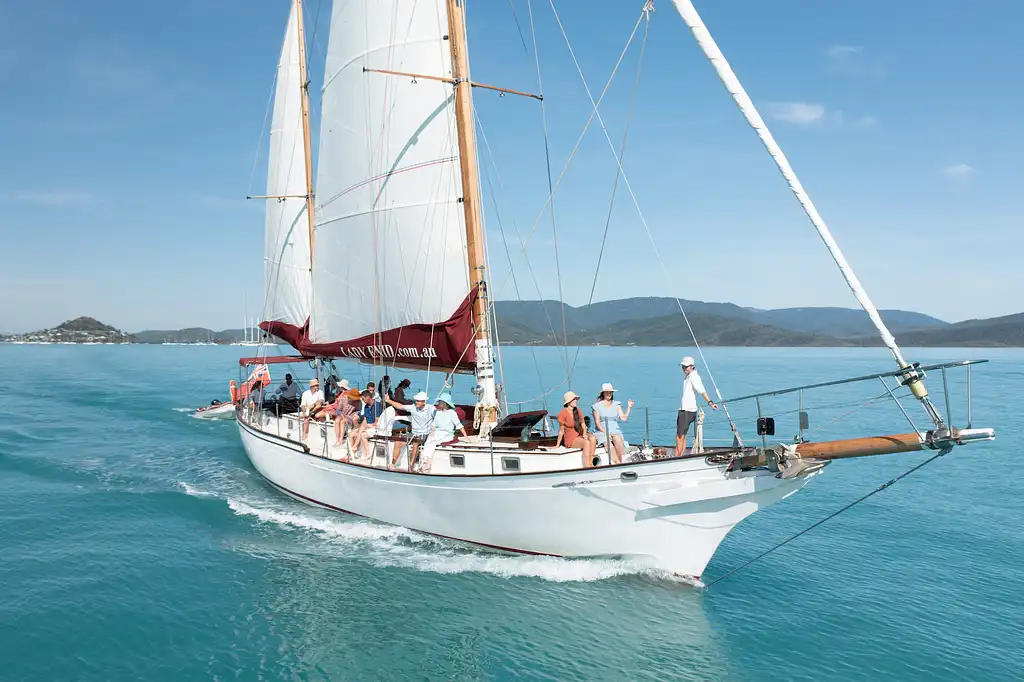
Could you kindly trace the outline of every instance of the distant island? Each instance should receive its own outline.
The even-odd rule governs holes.
[[[138,343],[137,339],[132,335],[100,322],[90,317],[81,317],[64,322],[53,328],[18,335],[0,336],[0,341],[12,343],[66,343],[111,344]]]
[[[228,345],[234,343],[240,343],[247,340],[246,330],[234,329],[218,331],[202,328],[189,328],[177,330],[146,330],[131,334],[105,324],[91,317],[80,317],[62,323],[55,327],[23,334],[7,335],[0,335],[0,342],[13,343],[48,343],[123,344],[147,344]],[[271,342],[279,342],[274,336]]]
[[[502,344],[544,346],[567,344],[587,346],[693,346],[693,338],[680,312],[676,299],[664,297],[641,297],[601,302],[577,307],[555,301],[496,301],[497,332]],[[811,307],[762,310],[733,304],[682,300],[696,338],[705,346],[789,347],[870,347],[882,345],[865,311],[833,307]],[[1024,313],[994,318],[951,323],[915,311],[881,310],[881,316],[902,345],[925,347],[1024,347]],[[233,344],[246,340],[244,329],[213,330],[199,327],[174,330],[146,330],[129,334],[85,316],[63,323],[54,328],[20,335],[0,336],[0,341],[15,343],[132,343],[155,344]]]

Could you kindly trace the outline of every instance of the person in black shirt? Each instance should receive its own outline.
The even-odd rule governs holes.
[[[393,399],[393,392],[391,386],[391,380],[389,375],[384,375],[377,385],[377,395],[383,402],[387,399]]]
[[[405,394],[405,390],[411,386],[411,381],[406,378],[401,380],[393,392],[392,399],[395,402],[405,405],[410,405],[413,401],[406,399]]]

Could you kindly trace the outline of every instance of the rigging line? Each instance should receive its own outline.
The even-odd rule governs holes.
[[[263,136],[266,131],[272,105],[274,101],[280,67],[275,65],[273,77],[264,118],[257,144],[250,179],[247,190],[247,195],[252,195],[252,187],[257,166],[259,161],[262,144]]]
[[[553,338],[557,343],[557,334],[555,331],[554,326],[548,313],[547,306],[543,305],[543,295],[539,286],[539,282],[525,249],[522,238],[514,218],[512,222],[517,238],[523,250],[524,258],[529,272],[538,296],[541,300],[541,308],[547,322]],[[477,127],[481,134],[481,139],[483,140],[500,186],[504,195],[504,186],[502,182],[491,152],[488,141],[484,132],[481,122],[477,119]],[[568,364],[568,355],[562,355],[567,376],[569,371]],[[502,286],[506,283],[514,271],[510,268],[510,273],[506,277]],[[497,299],[497,294],[492,298]]]
[[[490,192],[491,198],[499,228],[501,238],[508,261],[509,271],[518,301],[523,301],[515,273],[511,255],[505,235],[504,228],[490,175],[484,165],[484,177]],[[504,196],[504,188],[480,120],[477,117],[477,125],[488,159],[493,167]],[[536,353],[536,348],[531,345],[530,347],[539,384],[540,391],[544,391],[543,379]],[[492,297],[490,305],[494,311],[495,331],[497,328],[496,297]],[[508,402],[506,393],[505,398],[507,407]],[[500,345],[499,347],[499,364],[500,362]],[[516,231],[518,237],[518,227]],[[513,217],[513,226],[515,222]]]
[[[520,38],[524,53],[528,54],[529,53],[517,14],[515,10],[513,0],[508,0],[508,4],[516,26],[518,34]]]
[[[555,181],[554,186],[541,209],[526,239],[522,244],[522,250],[525,255],[526,248],[544,215],[547,211],[547,208],[572,162],[589,128],[598,112],[597,108],[607,93],[622,62],[638,30],[643,19],[643,14],[641,14],[620,55],[599,98],[571,152],[559,176]],[[499,287],[499,291],[507,282],[507,276]],[[594,102],[592,96],[590,102]]]
[[[635,100],[639,84],[644,54],[649,31],[650,19],[648,15],[638,59],[634,87],[630,97],[629,109],[618,158],[620,166],[626,149],[626,145],[631,122],[635,109]],[[596,287],[605,249],[614,207],[620,175],[617,168],[616,171],[609,207],[591,289],[588,301],[588,306],[593,303]],[[581,347],[578,343],[572,365],[573,371],[577,363]]]
[[[314,27],[311,36],[311,41],[315,50],[318,50],[324,57],[326,59],[326,49],[321,49],[316,39],[319,22],[319,18],[320,12],[323,2],[318,0],[315,15],[313,21]]]
[[[875,397],[847,412],[817,427],[807,429],[805,433],[809,434],[814,433],[818,433],[839,421],[846,418],[862,409],[871,405],[882,399],[892,397],[897,403],[900,397],[907,397],[913,394],[905,394],[901,396],[891,396],[887,393]]]
[[[888,488],[912,473],[924,467],[947,454],[952,450],[952,446],[947,446],[931,457],[881,485],[833,513],[765,551],[739,566],[722,575],[705,586],[709,588],[752,564],[785,545],[876,494]]]
[[[554,16],[571,55],[588,97],[594,107],[594,112],[611,151],[616,160],[619,172],[647,235],[667,281],[671,281],[667,267],[654,239],[628,178],[620,162],[613,142],[598,109],[599,100],[596,103],[554,4],[554,0],[548,0]],[[718,402],[722,404],[722,395],[705,356],[679,298],[674,297],[693,340],[695,346],[714,389]],[[721,404],[735,434],[739,438],[738,429],[729,412],[727,405]],[[653,8],[650,0],[646,0],[638,24]]]
[[[562,352],[565,357],[565,362],[568,380],[570,384],[573,367],[569,365],[565,305],[559,255],[554,198],[554,189],[552,179],[549,140],[546,113],[546,103],[543,98],[543,88],[538,47],[532,10],[532,0],[527,0],[538,87],[538,93],[541,99],[542,134],[544,147],[546,174],[550,198],[549,203],[553,240],[553,252],[555,264],[557,285],[562,323],[563,340],[562,347]]]

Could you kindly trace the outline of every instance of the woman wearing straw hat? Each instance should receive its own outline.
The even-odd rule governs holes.
[[[593,466],[597,442],[596,438],[589,430],[581,412],[578,407],[579,396],[572,391],[568,391],[563,396],[563,408],[558,414],[559,432],[555,444],[556,448],[563,444],[568,448],[577,447],[582,448],[583,466],[588,469]]]
[[[634,402],[631,398],[624,413],[621,407],[621,402],[614,400],[614,388],[611,383],[604,383],[596,401],[592,407],[596,426],[598,443],[605,443],[608,451],[611,464],[621,464],[624,456],[624,442],[619,423],[627,421]]]

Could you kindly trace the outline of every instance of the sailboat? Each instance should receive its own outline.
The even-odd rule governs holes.
[[[472,88],[524,94],[471,81],[463,0],[357,0],[333,3],[322,97],[319,164],[314,196],[302,1],[293,0],[279,63],[270,138],[266,212],[264,329],[297,349],[296,362],[338,360],[473,375],[475,404],[454,406],[469,436],[436,446],[428,473],[408,468],[408,439],[398,431],[378,430],[363,458],[333,445],[328,426],[313,427],[304,439],[299,418],[239,405],[236,415],[242,444],[254,468],[277,490],[303,502],[497,550],[568,557],[637,556],[696,583],[728,531],[750,515],[797,492],[835,459],[919,451],[947,452],[962,444],[994,438],[994,429],[951,426],[930,398],[925,373],[972,365],[970,361],[925,367],[907,361],[690,1],[676,0],[674,5],[734,99],[767,148],[895,360],[896,369],[843,381],[880,380],[908,388],[931,424],[903,433],[821,442],[775,442],[772,417],[758,416],[759,444],[704,448],[699,443],[678,457],[644,442],[623,463],[611,464],[605,447],[596,450],[596,467],[584,467],[581,449],[560,446],[539,428],[545,411],[510,413],[500,407],[477,161]],[[817,384],[722,401],[728,404],[814,389]],[[397,470],[389,466],[396,447],[401,459]],[[242,365],[269,360],[249,357]]]

